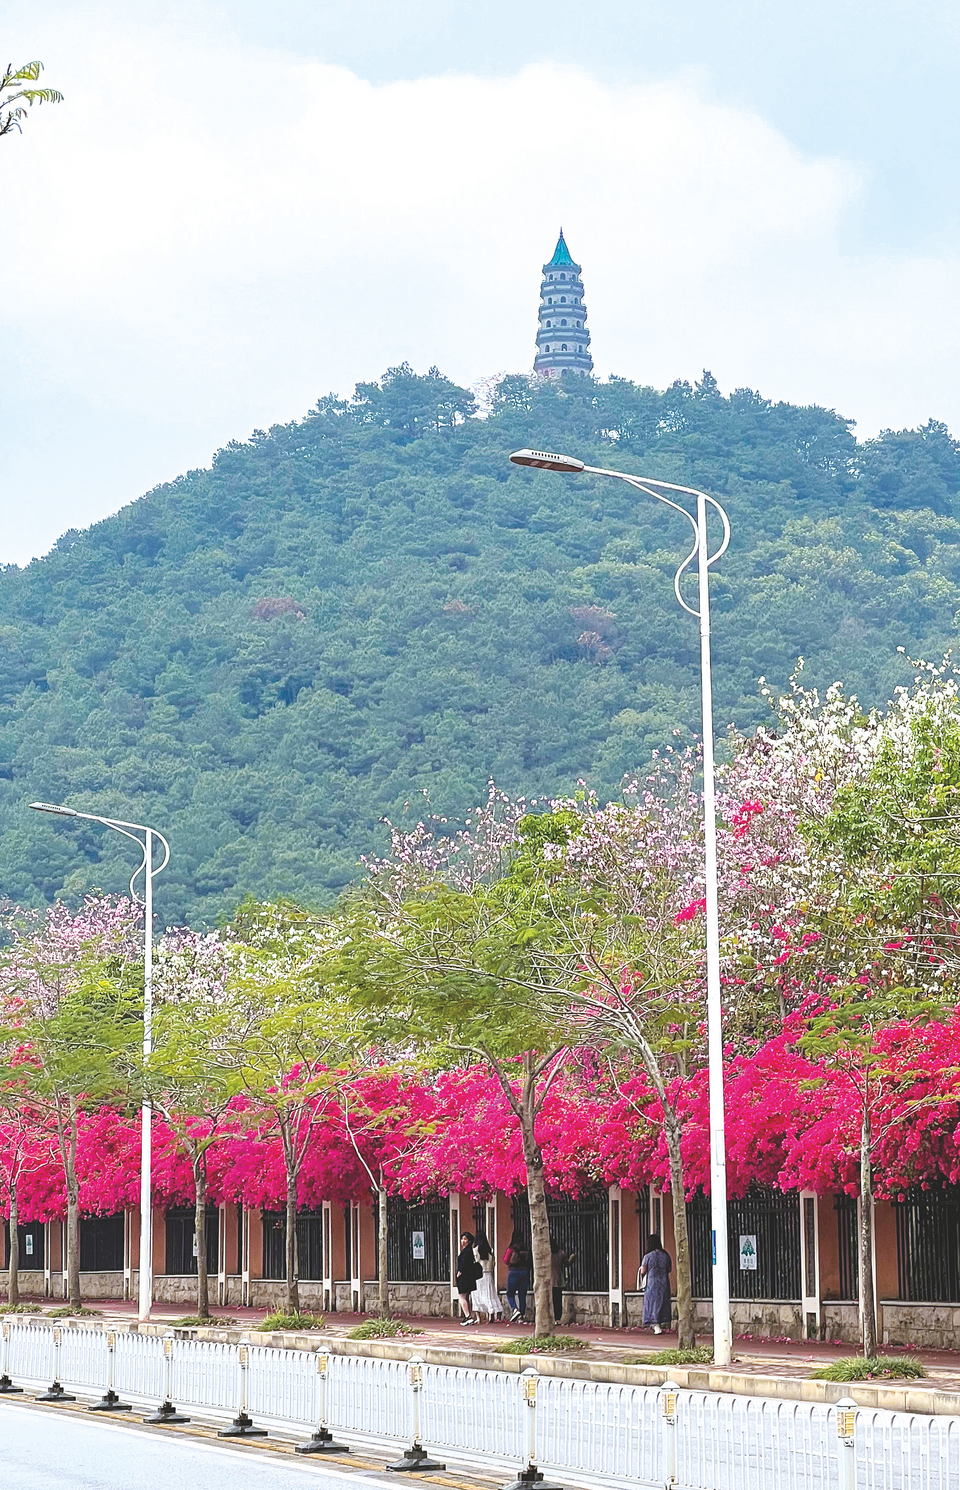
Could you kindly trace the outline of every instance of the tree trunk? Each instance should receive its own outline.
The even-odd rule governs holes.
[[[11,1181],[9,1187],[9,1232],[10,1236],[9,1253],[7,1303],[12,1306],[16,1305],[20,1302],[19,1293],[19,1247],[18,1224],[18,1205],[16,1181]]]
[[[67,1198],[66,1255],[66,1298],[69,1305],[75,1308],[81,1307],[79,1256],[79,1186],[76,1173],[76,1156],[77,1136],[76,1111],[72,1110],[70,1130],[65,1147],[65,1175]]]
[[[195,1232],[197,1251],[197,1316],[205,1319],[210,1317],[209,1302],[209,1284],[207,1268],[206,1229],[206,1208],[207,1190],[204,1151],[194,1162],[195,1194]]]
[[[292,1314],[300,1314],[300,1304],[298,1278],[297,1223],[298,1204],[296,1176],[287,1171],[286,1206],[285,1263],[286,1275],[286,1303],[287,1311]]]
[[[531,1228],[531,1247],[533,1263],[533,1286],[535,1305],[535,1320],[534,1331],[537,1336],[554,1334],[551,1273],[552,1258],[543,1171],[543,1156],[535,1135],[535,1080],[530,1071],[531,1059],[525,1056],[527,1068],[520,1103],[520,1118]]]
[[[676,1277],[678,1324],[678,1347],[685,1350],[695,1348],[695,1319],[692,1288],[691,1260],[687,1224],[684,1178],[681,1151],[681,1127],[668,1105],[664,1103],[664,1131],[669,1161],[676,1261]]]
[[[382,1183],[378,1190],[378,1311],[380,1318],[387,1318],[389,1314],[389,1292],[387,1254],[388,1234],[388,1197]]]
[[[877,1327],[874,1284],[873,1251],[872,1162],[872,1134],[868,1105],[864,1103],[862,1119],[860,1157],[859,1306],[863,1357],[872,1358],[877,1354]]]

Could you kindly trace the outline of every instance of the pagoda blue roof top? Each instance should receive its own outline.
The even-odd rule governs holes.
[[[580,268],[571,257],[561,228],[560,233],[553,257],[544,268],[567,267]]]

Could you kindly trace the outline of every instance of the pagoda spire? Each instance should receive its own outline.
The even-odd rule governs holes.
[[[566,372],[584,374],[592,373],[593,361],[590,352],[590,334],[586,324],[587,315],[580,267],[572,258],[561,227],[553,258],[543,265],[543,273],[534,371],[544,376],[559,377]]]

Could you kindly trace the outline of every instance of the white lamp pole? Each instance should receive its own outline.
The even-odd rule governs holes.
[[[137,899],[134,884],[142,870],[144,876],[144,993],[143,1054],[145,1063],[152,1051],[152,1028],[153,1006],[152,987],[153,935],[153,879],[168,865],[170,854],[169,844],[164,836],[152,828],[79,811],[65,806],[38,802],[30,804],[33,809],[67,817],[92,821],[115,830],[136,842],[144,857],[130,878],[130,898]],[[151,1184],[152,1138],[152,1106],[146,1094],[142,1099],[140,1219],[140,1240],[138,1318],[144,1322],[149,1321],[153,1300],[153,1238]],[[159,839],[163,852],[162,861],[154,868],[154,838]]]
[[[713,1286],[714,1362],[718,1367],[730,1364],[732,1352],[727,1231],[727,1193],[725,1153],[722,1024],[720,979],[713,712],[710,644],[709,569],[729,547],[730,526],[726,512],[716,499],[702,492],[649,477],[636,477],[620,471],[591,467],[576,458],[541,451],[520,450],[509,457],[517,465],[561,472],[595,474],[622,480],[683,515],[693,527],[694,545],[675,573],[674,588],[681,607],[700,621],[705,874],[708,1048]],[[680,588],[681,577],[696,557],[699,582],[699,609],[686,604]],[[707,503],[715,509],[722,523],[723,539],[716,551],[710,555],[707,530]],[[696,516],[663,493],[674,492],[696,499]]]

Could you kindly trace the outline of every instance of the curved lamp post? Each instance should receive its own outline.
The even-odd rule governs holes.
[[[684,516],[693,529],[693,547],[675,572],[674,587],[679,605],[700,622],[705,871],[708,1045],[714,1344],[714,1365],[723,1366],[730,1364],[732,1347],[729,1290],[720,979],[714,753],[708,576],[710,567],[726,552],[730,538],[730,524],[724,509],[711,495],[650,477],[636,477],[623,472],[588,466],[577,458],[535,450],[519,450],[509,457],[514,464],[558,472],[595,474],[620,479]],[[681,592],[681,578],[696,557],[699,583],[699,609],[688,605]],[[714,553],[708,552],[707,503],[719,514],[723,530],[723,539]],[[696,516],[663,493],[671,492],[696,499]]]
[[[29,805],[32,809],[61,816],[92,821],[117,831],[135,842],[142,852],[142,859],[130,879],[131,899],[138,900],[134,885],[142,871],[144,878],[143,902],[145,915],[144,946],[144,1007],[143,1054],[146,1061],[152,1051],[152,1030],[153,880],[167,865],[170,855],[169,844],[163,835],[152,828],[73,809],[67,806],[36,802]],[[153,1237],[151,1191],[152,1105],[145,1095],[142,1102],[139,1287],[138,1298],[138,1317],[140,1321],[149,1321],[153,1299]],[[154,839],[158,840],[162,850],[162,860],[154,867]]]

